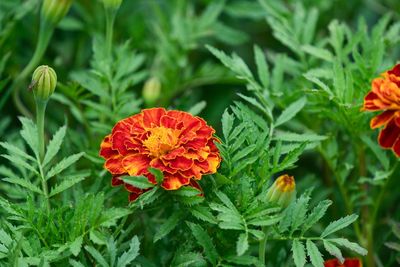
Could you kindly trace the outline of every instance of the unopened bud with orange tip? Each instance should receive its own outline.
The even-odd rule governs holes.
[[[36,99],[39,100],[43,101],[47,101],[49,98],[54,92],[57,82],[57,77],[56,73],[51,67],[44,65],[42,65],[37,68],[34,72],[32,78],[31,88],[33,91]]]
[[[160,96],[161,92],[161,84],[160,80],[156,77],[152,77],[146,81],[143,88],[142,95],[145,102],[146,106],[152,106],[156,103]]]
[[[70,7],[72,3],[72,0],[43,0],[42,8],[41,11],[42,17],[44,20],[49,22],[54,25],[58,23],[66,14],[69,10]]]
[[[284,208],[286,208],[295,197],[296,196],[296,192],[295,188],[296,188],[294,177],[286,174],[279,177],[278,177],[271,187],[268,189],[266,197],[268,202],[274,203]]]

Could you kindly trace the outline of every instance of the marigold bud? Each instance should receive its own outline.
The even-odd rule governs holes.
[[[286,174],[277,178],[273,185],[268,189],[266,197],[268,201],[279,205],[282,207],[286,208],[290,203],[295,196],[296,194],[294,177]]]
[[[142,95],[146,105],[150,106],[154,105],[159,98],[160,97],[161,89],[161,84],[158,78],[154,77],[148,79],[145,84],[143,88]]]
[[[69,9],[72,3],[72,0],[44,0],[42,5],[42,9],[41,12],[43,18],[53,24],[56,24],[65,16]]]
[[[57,77],[56,73],[51,67],[44,65],[37,67],[37,69],[33,72],[31,87],[34,93],[36,99],[40,100],[45,101],[52,95],[55,89],[57,82]]]
[[[104,5],[106,8],[117,9],[119,8],[122,2],[122,0],[102,0],[104,4]]]

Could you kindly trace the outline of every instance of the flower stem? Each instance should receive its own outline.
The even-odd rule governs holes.
[[[36,99],[36,120],[38,135],[39,162],[42,184],[42,189],[46,199],[46,204],[48,213],[50,213],[50,203],[49,199],[48,188],[46,180],[43,174],[42,167],[42,163],[44,159],[45,153],[45,145],[44,126],[45,112],[47,104],[47,100],[43,101]]]
[[[394,167],[393,167],[391,175],[386,179],[385,183],[380,191],[378,196],[376,200],[375,199],[374,204],[372,208],[372,213],[370,214],[369,221],[366,226],[367,240],[367,248],[368,252],[367,259],[367,266],[369,267],[373,267],[375,266],[374,255],[374,237],[373,235],[376,223],[376,220],[382,201],[388,186],[389,185],[392,178],[396,176],[396,171],[399,165],[399,161],[397,161]]]
[[[113,37],[113,33],[114,23],[116,15],[116,10],[108,8],[105,9],[106,21],[106,47],[107,55],[111,60],[112,49]]]
[[[30,112],[24,105],[20,97],[20,90],[24,80],[33,72],[34,68],[38,65],[44,54],[46,50],[54,30],[53,26],[43,21],[40,26],[39,34],[39,38],[36,47],[35,51],[30,61],[22,71],[17,77],[12,85],[11,89],[13,93],[13,100],[16,107],[20,113],[27,117],[31,117],[32,116]]]
[[[265,261],[266,247],[267,239],[266,230],[264,226],[262,229],[265,235],[263,239],[259,242],[259,258],[260,262],[264,264],[265,266]]]

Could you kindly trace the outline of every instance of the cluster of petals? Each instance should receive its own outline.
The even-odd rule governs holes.
[[[364,98],[363,110],[368,111],[381,111],[383,112],[373,118],[370,123],[370,127],[373,129],[383,127],[379,134],[378,141],[381,147],[392,150],[400,158],[400,64],[398,64],[390,70],[383,73],[381,77],[375,78],[372,82],[372,89]]]
[[[362,262],[360,259],[354,258],[346,258],[344,262],[342,263],[337,259],[333,259],[325,261],[324,263],[324,267],[362,267]]]
[[[137,114],[122,120],[115,125],[110,134],[106,136],[101,144],[100,155],[106,160],[104,166],[112,175],[112,185],[116,186],[124,184],[125,188],[130,192],[130,201],[134,200],[144,191],[131,185],[124,183],[121,177],[126,176],[146,176],[151,183],[156,184],[156,179],[149,171],[150,167],[163,171],[164,179],[161,185],[165,190],[175,190],[185,185],[200,188],[196,181],[201,179],[203,175],[215,173],[220,164],[221,158],[214,142],[219,141],[212,135],[216,132],[212,127],[208,126],[204,120],[185,112],[173,110],[168,111],[162,108],[143,109],[139,114]]]

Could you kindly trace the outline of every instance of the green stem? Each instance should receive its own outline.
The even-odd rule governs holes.
[[[106,8],[105,12],[106,18],[106,49],[108,57],[111,58],[112,50],[113,39],[113,35],[114,23],[116,15],[116,10],[112,9]]]
[[[20,92],[22,85],[24,81],[33,71],[37,66],[42,58],[46,50],[54,30],[53,26],[46,22],[42,22],[40,26],[39,34],[39,38],[36,47],[35,51],[30,61],[22,71],[17,77],[14,82],[12,86],[13,100],[16,107],[20,113],[27,117],[31,117],[32,116],[30,112],[24,105],[20,97]]]
[[[378,196],[374,203],[372,210],[372,213],[370,214],[368,223],[366,224],[367,242],[367,248],[368,252],[367,259],[367,266],[370,267],[374,267],[375,265],[374,254],[374,235],[373,235],[376,223],[376,220],[382,201],[388,186],[389,185],[392,178],[396,176],[395,174],[397,169],[399,165],[399,161],[397,161],[390,176],[388,178],[380,191]]]
[[[265,261],[266,247],[267,239],[266,228],[264,227],[263,226],[262,230],[265,235],[263,239],[259,242],[259,258],[260,262],[264,264],[265,266]]]
[[[47,182],[43,174],[42,169],[42,165],[45,155],[45,145],[44,126],[45,112],[47,104],[47,100],[45,101],[40,100],[36,99],[36,120],[38,135],[38,142],[40,170],[41,174],[42,185],[42,189],[46,199],[46,204],[48,213],[50,213],[50,204],[48,190]]]

